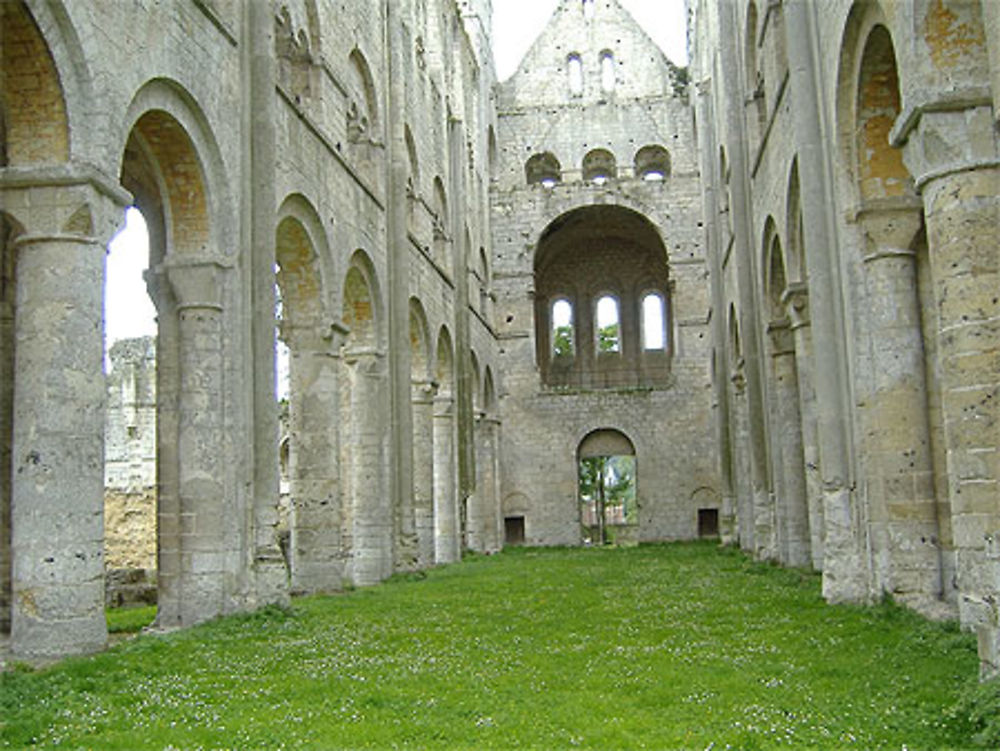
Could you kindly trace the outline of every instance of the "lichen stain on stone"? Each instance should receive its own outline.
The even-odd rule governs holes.
[[[924,37],[934,64],[939,69],[956,67],[965,56],[975,50],[983,47],[985,40],[981,25],[960,21],[958,15],[946,4],[945,0],[934,0],[929,9],[925,21]]]
[[[36,603],[34,590],[30,589],[25,589],[18,592],[18,597],[21,611],[29,617],[38,618],[38,608]]]

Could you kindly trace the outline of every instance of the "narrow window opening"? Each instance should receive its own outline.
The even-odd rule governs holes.
[[[599,353],[617,353],[621,351],[620,330],[620,319],[618,302],[614,297],[604,296],[599,299],[597,306],[597,328],[598,336],[597,347]]]
[[[609,94],[614,91],[616,84],[616,74],[614,60],[614,55],[610,51],[606,51],[601,54],[600,62],[601,64],[601,82],[602,90],[605,94]]]
[[[594,0],[582,0],[583,10],[585,20],[589,21],[593,20],[595,13],[595,4]]]
[[[572,356],[575,351],[575,346],[573,328],[573,309],[569,301],[563,298],[555,301],[552,307],[551,317],[552,323],[552,354],[556,357]]]
[[[655,293],[649,293],[642,299],[643,349],[648,350],[664,350],[666,345],[666,322],[664,298],[660,295]]]
[[[573,53],[568,58],[569,91],[572,96],[581,96],[584,88],[583,69],[581,57],[577,53]]]

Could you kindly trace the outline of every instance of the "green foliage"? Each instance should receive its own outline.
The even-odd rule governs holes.
[[[974,638],[953,628],[929,623],[890,603],[874,608],[825,605],[816,575],[757,564],[732,549],[693,543],[625,548],[517,549],[431,570],[418,582],[404,575],[382,585],[333,596],[302,598],[291,609],[269,608],[166,634],[142,634],[92,658],[71,660],[31,673],[11,671],[0,675],[0,747],[116,749],[219,748],[400,749],[701,749],[710,748],[911,749],[969,748],[973,729],[964,713],[950,713],[977,665]]]
[[[556,357],[572,356],[574,352],[573,331],[572,326],[568,325],[556,326],[553,333],[553,350]]]
[[[156,615],[156,606],[145,606],[147,607],[123,608],[115,608],[106,610],[106,620],[109,633],[133,633],[138,632],[152,623]]]
[[[599,328],[598,335],[598,353],[618,352],[620,348],[619,327],[619,323],[613,323]]]

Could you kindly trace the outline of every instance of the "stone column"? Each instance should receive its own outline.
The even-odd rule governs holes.
[[[498,436],[500,423],[496,417],[483,413],[477,417],[476,431],[477,435],[477,467],[479,468],[477,493],[478,507],[477,511],[480,547],[474,549],[484,552],[496,552],[502,548],[501,528],[502,524],[499,502]]]
[[[14,290],[7,289],[0,299],[0,634],[10,634],[11,602],[11,488],[12,444],[14,397],[14,296]],[[6,237],[2,218],[0,218],[0,262],[13,269],[14,249],[5,247]],[[0,271],[5,277],[8,272],[6,268]]]
[[[799,167],[805,257],[809,271],[811,325],[816,341],[823,343],[814,349],[817,430],[823,501],[824,534],[823,595],[830,602],[860,601],[866,599],[868,576],[854,494],[853,432],[846,331],[836,215],[832,208],[836,205],[831,152],[825,134],[832,131],[832,117],[819,93],[824,91],[823,72],[813,40],[820,38],[819,4],[805,0],[789,0],[784,5],[791,105]]]
[[[434,481],[434,399],[437,389],[435,384],[423,381],[413,381],[411,398],[413,432],[412,448],[413,458],[413,495],[416,531],[418,542],[418,564],[421,568],[433,565],[435,560]]]
[[[342,330],[332,326],[324,337],[315,332],[292,333],[296,345],[292,349],[290,402],[290,478],[291,490],[290,553],[292,591],[300,593],[328,592],[341,589],[344,572],[341,538],[341,492],[339,480],[339,353]]]
[[[175,590],[161,594],[159,625],[189,625],[213,618],[227,611],[227,559],[234,541],[226,538],[226,497],[223,410],[223,366],[222,275],[226,270],[215,260],[168,259],[163,266],[176,299],[179,365],[179,385],[177,406],[178,519],[173,520],[179,534],[179,569]]]
[[[5,191],[0,197],[26,230],[11,242],[16,258],[15,366],[13,391],[11,465],[11,656],[20,660],[45,659],[103,649],[107,639],[104,611],[103,549],[103,459],[106,392],[103,371],[103,329],[102,306],[105,248],[122,208],[87,186],[32,186],[26,191]]]
[[[456,492],[456,476],[454,400],[450,393],[442,393],[434,398],[433,431],[434,541],[436,563],[451,563],[460,560],[459,524]]]
[[[384,443],[386,428],[384,415],[385,391],[384,359],[380,353],[370,350],[352,350],[344,354],[350,385],[350,435],[348,439],[351,443],[350,486],[352,494],[352,578],[355,585],[363,586],[378,583],[392,574],[394,521],[384,468]]]
[[[808,292],[805,283],[793,283],[788,285],[782,299],[789,316],[790,328],[794,341],[798,387],[802,448],[805,477],[805,488],[809,522],[811,560],[814,570],[821,571],[823,566],[824,525],[822,484],[819,469],[819,449],[817,431],[816,400],[813,376],[813,347],[808,305]]]
[[[741,549],[750,552],[755,551],[755,534],[756,530],[754,497],[750,474],[750,464],[748,444],[747,425],[746,385],[743,373],[742,361],[740,361],[730,378],[732,386],[731,399],[732,409],[730,413],[732,422],[731,436],[733,445],[732,452],[734,467],[734,488],[737,501],[737,533]]]
[[[914,254],[910,247],[920,227],[920,214],[907,205],[865,210],[859,218],[868,239],[868,249],[863,259],[867,297],[865,315],[870,335],[870,387],[860,392],[862,414],[867,417],[863,440],[866,450],[866,485],[875,587],[915,606],[940,596],[940,561],[932,460],[928,425],[924,354]]]
[[[942,102],[934,111],[925,110],[899,122],[892,138],[897,145],[905,140],[904,157],[922,197],[939,326],[938,350],[941,368],[941,396],[962,624],[978,628],[983,674],[1000,672],[1000,543],[1000,506],[996,500],[1000,469],[996,460],[1000,417],[1000,372],[995,365],[1000,352],[1000,294],[1000,245],[997,241],[997,229],[1000,225],[1000,161],[990,105]]]
[[[805,473],[795,348],[789,320],[783,319],[769,324],[768,331],[770,341],[775,419],[772,432],[779,445],[779,486],[781,494],[777,504],[783,521],[781,525],[781,547],[779,554],[783,562],[792,566],[806,566],[811,564],[808,510],[806,498]]]

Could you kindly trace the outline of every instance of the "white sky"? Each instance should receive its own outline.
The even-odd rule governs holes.
[[[154,308],[147,295],[142,273],[148,263],[148,242],[146,238],[145,224],[137,211],[129,210],[126,227],[109,245],[105,302],[106,340],[108,347],[118,339],[154,334],[156,330]],[[498,76],[502,81],[511,75],[558,5],[559,0],[493,0],[494,46]],[[675,64],[687,65],[684,0],[619,0]]]

